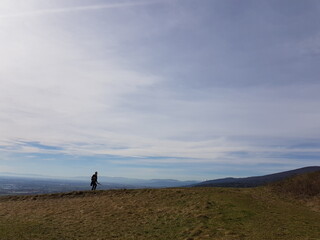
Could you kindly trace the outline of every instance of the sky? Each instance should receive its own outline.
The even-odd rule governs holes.
[[[96,171],[101,175],[144,179],[167,178],[182,180],[202,180],[229,177],[255,176],[295,169],[300,167],[320,165],[320,1],[315,0],[85,0],[0,0],[0,172],[68,177],[77,176],[89,176]]]

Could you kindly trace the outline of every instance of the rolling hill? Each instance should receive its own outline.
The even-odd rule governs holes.
[[[256,187],[261,186],[275,182],[280,181],[298,174],[308,173],[318,171],[320,171],[320,167],[318,166],[314,166],[310,167],[306,167],[288,171],[272,174],[261,176],[250,177],[244,178],[228,178],[212,180],[205,181],[197,184],[192,185],[198,187]]]
[[[281,181],[270,184],[270,187],[274,190],[280,194],[286,194],[296,198],[306,198],[315,197],[319,195],[320,195],[320,170],[318,171],[303,174],[299,174]]]
[[[311,186],[319,178],[318,174],[297,176],[279,183],[280,192],[272,185],[255,188],[184,188],[115,190],[99,191],[77,191],[66,193],[20,196],[10,196],[0,197],[0,239],[7,240],[98,240],[110,239],[125,240],[135,239],[144,240],[164,240],[198,240],[202,239],[219,240],[268,240],[272,239],[283,240],[318,240],[320,235],[320,210],[307,204],[308,202],[284,194],[292,185],[301,186],[301,182]],[[319,200],[319,192],[314,194],[308,199]],[[288,180],[291,184],[286,184]]]

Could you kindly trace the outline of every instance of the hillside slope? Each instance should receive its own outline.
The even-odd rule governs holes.
[[[318,196],[320,195],[320,171],[315,171],[317,172],[313,172],[304,174],[300,174],[290,178],[274,183],[270,185],[273,189],[279,193],[289,194],[290,195],[297,198],[306,198]]]
[[[320,171],[316,171],[311,173],[301,174],[295,176],[291,178],[285,179],[285,180],[273,183],[269,186],[277,195],[286,197],[287,198],[293,198],[308,206],[314,210],[320,212]]]
[[[242,178],[229,178],[210,180],[199,183],[194,185],[194,186],[199,187],[256,187],[265,185],[274,182],[280,181],[298,174],[308,173],[318,171],[320,171],[320,167],[318,166],[309,166],[311,167],[306,167],[288,171],[271,174],[262,176],[258,176]]]
[[[237,240],[241,239],[256,240],[268,240],[272,239],[283,240],[319,239],[320,233],[320,214],[297,202],[279,197],[268,188],[233,189],[215,188],[183,188],[179,189],[151,189],[129,190],[115,190],[91,192],[73,192],[65,194],[58,194],[27,196],[0,197],[0,240],[23,240],[68,240],[119,239],[128,240],[132,239],[173,240],[213,239],[222,240]]]

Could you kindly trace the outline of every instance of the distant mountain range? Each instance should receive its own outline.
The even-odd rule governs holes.
[[[133,178],[115,177],[111,177],[99,176],[98,178],[101,183],[106,182],[104,183],[115,184],[119,184],[128,186],[128,188],[158,188],[175,187],[179,187],[196,184],[200,182],[198,181],[182,181],[171,179],[139,179]],[[89,179],[87,178],[89,177],[76,177],[72,179],[85,180]]]
[[[256,187],[265,185],[274,182],[280,181],[298,174],[308,173],[318,171],[320,171],[320,167],[318,166],[309,166],[311,167],[306,167],[288,171],[272,174],[262,176],[258,176],[242,178],[232,178],[232,177],[220,179],[206,181],[192,185],[194,187],[238,187],[242,188],[247,187]]]

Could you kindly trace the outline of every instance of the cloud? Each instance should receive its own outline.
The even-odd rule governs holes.
[[[10,161],[18,154],[35,154],[38,163],[42,153],[49,159],[78,160],[83,163],[86,157],[98,164],[141,166],[174,166],[176,170],[184,165],[201,164],[200,169],[213,168],[215,164],[257,165],[285,163],[299,165],[299,160],[290,157],[295,154],[304,157],[309,164],[315,161],[306,155],[308,151],[317,155],[319,147],[308,148],[292,147],[318,139],[319,99],[318,69],[310,59],[310,54],[299,55],[300,48],[316,54],[317,25],[299,32],[299,37],[295,36],[295,21],[282,21],[296,18],[303,24],[294,14],[283,16],[270,7],[245,4],[246,11],[241,11],[231,4],[208,1],[172,1],[131,1],[83,6],[73,1],[70,6],[59,1],[51,6],[33,0],[32,4],[22,3],[20,10],[15,4],[7,3],[9,11],[0,13],[2,20],[0,24],[0,67],[0,111],[1,151],[12,154]],[[308,11],[301,13],[309,23]],[[259,13],[259,22],[254,21]],[[140,6],[132,11],[132,6]]]
[[[12,167],[8,166],[0,165],[0,173],[4,173],[13,172],[14,170]]]
[[[28,11],[24,11],[0,14],[0,18],[13,18],[22,17],[39,16],[51,14],[55,14],[70,13],[74,12],[91,11],[102,10],[118,8],[123,8],[139,6],[154,4],[158,2],[160,2],[160,0],[151,0],[147,1],[130,1],[132,2],[124,1],[120,1],[116,3],[112,3],[95,5],[78,6],[70,7],[59,8],[41,9]]]

